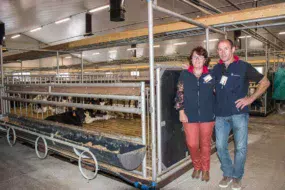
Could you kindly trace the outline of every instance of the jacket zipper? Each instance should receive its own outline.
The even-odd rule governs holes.
[[[200,119],[200,92],[199,94],[200,88],[200,83],[198,78],[197,83],[198,89],[197,93],[198,99],[197,104],[198,102],[198,109],[199,121]],[[200,121],[199,122],[200,124]]]

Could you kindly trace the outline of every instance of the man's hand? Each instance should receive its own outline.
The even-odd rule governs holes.
[[[246,97],[239,99],[235,102],[236,106],[236,108],[241,109],[242,109],[246,106],[251,104],[254,100],[254,98],[250,97]]]
[[[184,110],[180,110],[179,113],[179,118],[180,122],[184,123],[188,123],[188,118],[185,113]]]

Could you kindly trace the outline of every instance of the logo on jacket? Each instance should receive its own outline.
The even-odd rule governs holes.
[[[241,76],[237,74],[231,73],[231,76],[239,77]]]

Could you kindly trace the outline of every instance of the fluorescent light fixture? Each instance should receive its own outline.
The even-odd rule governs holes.
[[[136,50],[138,49],[136,48],[131,48],[127,49],[127,51]]]
[[[210,39],[209,42],[212,42],[219,41],[219,39]],[[203,41],[206,42],[206,40]]]
[[[176,46],[182,45],[186,45],[188,43],[186,42],[181,42],[177,43],[172,44]]]
[[[237,38],[243,39],[241,38],[251,38],[251,36],[241,36]]]
[[[285,32],[279,32],[279,35],[281,35],[285,34]]]
[[[131,76],[140,76],[140,72],[138,71],[131,71]]]
[[[71,56],[67,56],[67,57],[64,58],[66,59],[71,59],[72,57]]]
[[[111,6],[108,5],[103,6],[99,7],[89,10],[89,13],[97,12],[98,11],[109,8]]]
[[[13,39],[17,38],[21,36],[22,35],[18,34],[11,37]]]
[[[117,53],[117,50],[112,50],[110,51],[108,52],[110,53]]]
[[[40,27],[30,30],[30,32],[34,32],[38,31],[42,29],[42,27]]]
[[[94,52],[96,53],[92,53],[92,55],[99,55],[101,53],[98,52]]]
[[[71,19],[69,17],[61,20],[56,21],[55,24],[58,24],[69,21]]]
[[[107,72],[104,74],[109,75],[113,74],[113,72]]]
[[[155,45],[152,47],[157,48],[161,47],[159,46],[161,45]]]

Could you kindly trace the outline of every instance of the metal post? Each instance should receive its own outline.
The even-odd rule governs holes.
[[[23,81],[23,61],[21,61],[21,81]]]
[[[3,52],[3,47],[4,46],[0,45],[0,57],[1,71],[1,85],[4,86],[4,78],[3,63],[3,55],[2,50]]]
[[[59,73],[59,52],[57,50],[57,71],[56,72],[58,76]]]
[[[149,47],[149,59],[150,69],[149,67],[150,75],[150,99],[151,105],[150,103],[151,121],[151,129],[152,134],[151,136],[152,142],[151,146],[152,152],[152,180],[155,181],[156,181],[156,140],[155,121],[156,117],[155,116],[155,93],[154,74],[154,57],[153,38],[153,11],[152,4],[153,4],[152,0],[148,0],[148,27]]]
[[[246,35],[245,40],[245,59],[247,62],[248,58],[248,38]]]
[[[276,72],[276,53],[275,52],[276,50],[274,46],[273,58],[274,60],[273,71]],[[277,39],[275,37],[275,45],[277,43]]]
[[[158,164],[158,174],[161,174],[162,170],[162,162],[161,145],[161,81],[160,74],[161,68],[157,68],[156,71],[156,87],[157,97],[156,101],[157,105],[157,146]]]
[[[84,82],[83,77],[83,52],[81,52],[81,83],[83,83]]]
[[[266,56],[265,69],[265,75],[267,75],[268,70],[268,66],[269,58],[268,53],[269,51],[268,44],[266,44],[266,54],[265,52]]]
[[[228,37],[227,32],[227,28],[225,26],[224,29],[225,35],[224,36],[226,40]]]
[[[141,82],[141,119],[142,135],[142,144],[146,146],[146,109],[145,105],[146,107],[145,94],[145,82]],[[146,156],[147,156],[146,154],[143,160],[142,167],[143,176],[145,179],[147,175],[146,170],[147,172],[146,167],[147,167],[146,162]]]
[[[2,100],[4,93],[3,95],[4,89],[3,90],[4,84],[4,79],[3,64],[3,57],[2,50],[2,46],[0,43],[0,58],[1,74],[1,89],[0,94],[1,92],[0,96],[1,94],[1,114],[4,114],[4,105],[3,98]]]
[[[209,28],[206,28],[206,49],[208,53],[208,56],[210,54],[209,51]]]

